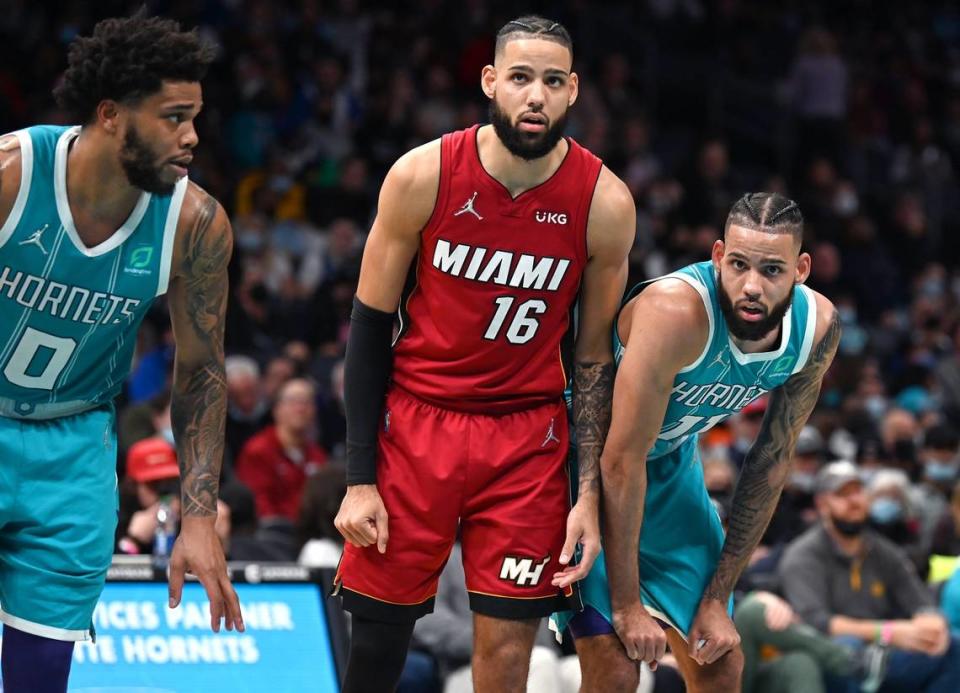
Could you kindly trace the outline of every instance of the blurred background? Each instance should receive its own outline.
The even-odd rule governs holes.
[[[871,523],[905,549],[921,577],[928,578],[931,556],[960,553],[960,433],[960,211],[955,164],[960,160],[960,3],[944,0],[914,3],[742,0],[648,0],[626,3],[445,1],[175,0],[145,3],[149,10],[197,27],[220,46],[220,55],[203,85],[205,107],[198,120],[200,142],[189,176],[220,200],[231,216],[236,239],[226,340],[230,402],[220,531],[232,559],[301,561],[311,565],[335,565],[340,549],[332,521],[343,492],[342,360],[360,259],[382,178],[394,159],[416,145],[485,119],[487,103],[479,88],[480,67],[491,61],[496,29],[519,13],[538,12],[564,23],[573,37],[581,90],[567,133],[598,155],[632,190],[638,210],[636,241],[630,257],[630,284],[706,258],[732,203],[747,190],[777,190],[797,200],[806,218],[805,249],[814,259],[809,283],[839,307],[844,335],[818,407],[798,446],[798,463],[756,562],[776,553],[816,521],[811,479],[823,463],[843,459],[857,464],[871,502],[889,497],[898,510],[871,513]],[[168,398],[174,344],[163,303],[156,305],[140,334],[135,366],[120,405],[122,504],[117,553],[150,553],[158,505],[175,490],[175,464],[145,463],[146,455],[170,455]],[[0,131],[64,121],[50,94],[66,64],[65,46],[103,17],[130,13],[142,3],[4,0],[0,14]],[[739,466],[764,414],[761,402],[702,440],[708,486],[722,513],[728,509]],[[775,591],[775,566],[755,578]]]

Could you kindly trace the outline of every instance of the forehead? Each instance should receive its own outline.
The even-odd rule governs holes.
[[[530,37],[509,39],[503,47],[502,53],[496,56],[494,64],[498,67],[509,68],[516,65],[523,64],[539,69],[555,69],[567,72],[572,68],[572,56],[569,49],[557,42],[550,40]]]
[[[141,104],[154,107],[164,107],[185,106],[200,107],[202,100],[202,90],[199,82],[176,81],[164,80],[160,90],[144,98]]]
[[[792,234],[788,233],[770,233],[763,231],[755,230],[732,224],[726,231],[724,242],[726,253],[736,252],[752,259],[778,259],[784,262],[789,262],[796,259],[799,251],[797,244]]]

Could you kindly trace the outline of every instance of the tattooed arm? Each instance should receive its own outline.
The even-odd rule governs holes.
[[[627,277],[627,256],[635,235],[635,208],[632,196],[624,183],[604,167],[598,179],[587,225],[587,246],[590,257],[583,276],[573,379],[573,420],[577,442],[579,485],[577,502],[568,517],[566,539],[559,561],[568,568],[554,575],[553,584],[562,588],[586,576],[600,550],[599,521],[600,472],[599,460],[610,422],[614,373],[611,332]],[[583,547],[580,564],[568,566],[578,543]]]
[[[227,267],[232,251],[232,236],[229,222],[221,206],[198,187],[191,185],[185,197],[175,244],[168,300],[176,344],[173,390],[171,400],[171,417],[181,473],[181,533],[175,545],[170,564],[170,606],[179,603],[185,571],[190,569],[202,582],[210,599],[212,629],[219,632],[221,616],[225,616],[227,629],[243,629],[236,595],[229,581],[222,547],[214,531],[220,471],[223,456],[226,406],[223,338],[228,289]]]
[[[713,577],[702,597],[700,609],[691,629],[690,641],[693,646],[701,639],[705,641],[698,656],[708,663],[723,655],[723,643],[712,642],[709,627],[701,631],[701,616],[710,611],[726,610],[726,605],[737,581],[768,525],[789,472],[789,466],[799,434],[817,403],[823,378],[833,360],[840,338],[840,322],[833,305],[821,295],[815,293],[818,313],[815,343],[807,363],[803,368],[771,393],[766,412],[758,437],[747,454],[734,495],[725,542]]]

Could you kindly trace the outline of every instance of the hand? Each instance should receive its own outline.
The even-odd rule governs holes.
[[[375,483],[349,486],[334,522],[335,526],[347,542],[357,547],[366,547],[376,543],[380,554],[385,554],[389,536],[388,529],[388,515]]]
[[[226,563],[220,541],[214,529],[216,518],[191,516],[182,518],[181,532],[174,545],[169,565],[169,607],[174,608],[180,604],[185,574],[188,570],[198,577],[206,592],[210,603],[212,631],[219,632],[222,617],[227,629],[243,632],[245,628],[243,622],[238,597],[229,580]]]
[[[775,632],[783,631],[796,620],[794,612],[788,603],[773,593],[761,591],[754,594],[757,600],[764,604],[765,610],[765,622],[768,629]]]
[[[942,656],[950,645],[950,633],[946,622],[941,614],[933,612],[926,612],[914,615],[912,622],[918,630],[923,641],[930,646],[922,651],[931,656]]]
[[[127,535],[134,539],[141,544],[149,547],[152,543],[157,524],[157,502],[148,508],[136,511],[131,517],[127,530]]]
[[[568,514],[565,543],[559,558],[560,564],[567,567],[553,575],[552,585],[562,589],[586,577],[600,551],[600,538],[598,500],[595,493],[580,498]],[[578,542],[582,547],[581,559],[577,565],[569,565],[574,555]]]
[[[705,597],[701,602],[689,633],[689,656],[701,665],[712,664],[740,644],[740,637],[728,613],[725,602]]]
[[[647,662],[652,670],[657,669],[657,662],[665,656],[667,641],[665,632],[658,622],[654,620],[638,600],[631,603],[621,608],[615,608],[612,613],[612,624],[630,659]]]

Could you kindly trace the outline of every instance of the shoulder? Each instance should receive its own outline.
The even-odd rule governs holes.
[[[184,197],[178,222],[176,241],[174,247],[173,265],[177,275],[191,275],[198,274],[198,269],[203,274],[213,271],[225,270],[232,253],[233,243],[231,226],[227,215],[221,204],[211,195],[195,183],[189,182]],[[202,259],[201,265],[196,264]]]
[[[806,563],[811,557],[820,555],[826,547],[824,540],[826,536],[821,525],[816,524],[791,542],[786,546],[781,562],[781,569],[800,563]]]
[[[695,361],[703,350],[709,335],[709,318],[703,301],[698,291],[681,279],[665,278],[646,286],[640,294],[627,303],[623,310],[628,312],[629,328],[627,344],[635,343],[642,334],[656,335],[655,341],[660,349],[669,355],[672,363],[680,367]]]
[[[440,176],[441,160],[441,140],[439,138],[408,151],[396,161],[389,171],[383,185],[390,185],[395,188],[398,193],[412,195],[422,195],[426,194],[435,195]]]
[[[14,205],[20,188],[22,165],[22,154],[20,142],[17,136],[9,134],[0,138],[0,226],[5,221]]]
[[[835,329],[839,329],[839,316],[833,303],[819,292],[810,290],[814,298],[816,309],[816,325],[814,337],[814,343],[820,343],[831,329],[834,323],[838,323]]]
[[[636,206],[632,195],[627,185],[604,165],[598,178],[590,207],[588,222],[588,245],[591,257],[606,248],[629,249],[633,242],[636,229]]]

